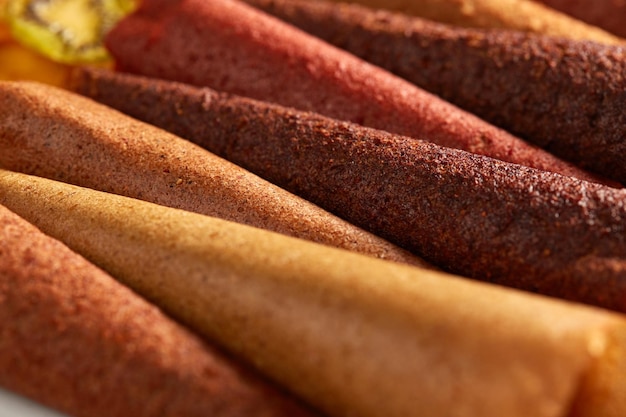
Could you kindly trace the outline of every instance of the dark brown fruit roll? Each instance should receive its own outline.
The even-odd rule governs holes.
[[[4,207],[0,205],[0,386],[29,397],[48,406],[77,417],[156,417],[205,416],[238,417],[248,416],[281,417],[293,416],[310,417],[317,415],[250,370],[205,342],[129,289],[58,241],[45,235],[36,228]]]
[[[75,75],[73,88],[108,105],[183,136],[350,221],[378,234],[457,274],[626,312],[626,191],[501,161],[327,118],[319,115],[185,85],[111,72],[83,72]]]
[[[119,70],[207,87],[222,91],[310,111],[380,129],[516,163],[575,176],[586,175],[568,163],[510,134],[384,70],[360,59],[246,4],[235,0],[145,0],[137,11],[124,19],[108,34],[106,43],[116,61]]]
[[[624,47],[555,38],[509,31],[486,31],[449,26],[402,14],[370,9],[361,6],[320,1],[310,2],[299,0],[246,0],[251,4],[391,72],[568,161],[621,183],[626,183],[626,165],[622,162],[626,147],[626,51]]]

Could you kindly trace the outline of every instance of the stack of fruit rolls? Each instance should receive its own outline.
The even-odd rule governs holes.
[[[0,82],[0,107],[7,110],[0,113],[0,167],[39,175],[105,191],[143,199],[157,203],[220,217],[327,244],[366,253],[390,260],[426,265],[421,259],[336,217],[314,205],[267,182],[249,172],[165,131],[130,118],[103,105],[57,88],[35,83],[17,82]]]
[[[71,92],[27,82],[0,83],[0,385],[76,417],[282,416],[371,417],[624,417],[626,410],[626,193],[614,180],[626,179],[620,159],[623,136],[623,47],[502,31],[459,28],[351,5],[275,0],[185,0],[148,0],[118,25],[111,13],[133,4],[130,0],[0,0],[0,18],[10,26],[10,38],[0,20],[0,78],[40,77],[75,91]],[[475,22],[512,27],[505,17],[514,9],[521,29],[620,44],[623,40],[524,0],[428,0],[411,4]],[[118,71],[78,68],[66,85],[70,66],[107,55],[100,42],[110,26],[107,42]],[[37,47],[50,58],[19,59],[28,48]],[[402,7],[401,1],[358,0],[387,8]],[[32,35],[30,47],[11,48]],[[27,75],[21,61],[38,67]]]
[[[107,35],[106,42],[119,70],[198,85],[305,110],[420,139],[542,169],[576,175],[571,165],[409,83],[258,10],[235,0],[150,0],[143,2],[139,9],[124,19]]]
[[[620,182],[626,182],[626,167],[622,158],[626,145],[626,112],[626,49],[621,47],[506,31],[481,31],[443,25],[417,18],[351,5],[341,5],[323,1],[309,2],[298,0],[247,0],[251,4],[360,57],[384,68],[498,126],[546,149],[555,155]]]
[[[525,294],[368,257],[213,218],[114,195],[5,171],[0,173],[0,202],[79,252],[210,339],[218,343],[331,416],[392,417],[462,415],[470,417],[563,417],[619,417],[626,411],[626,322],[622,316]]]
[[[268,103],[218,93],[208,89],[109,72],[82,71],[75,79],[75,89],[136,117],[171,130],[348,220],[407,249],[446,270],[462,275],[597,305],[626,312],[626,239],[623,232],[626,221],[626,191],[432,144]]]

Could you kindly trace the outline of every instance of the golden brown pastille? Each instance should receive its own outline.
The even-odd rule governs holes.
[[[626,412],[626,323],[621,315],[509,290],[435,272],[383,261],[217,219],[17,173],[0,170],[0,202],[103,267],[119,279],[246,360],[294,392],[333,416],[436,417],[454,415],[489,417],[619,417]]]

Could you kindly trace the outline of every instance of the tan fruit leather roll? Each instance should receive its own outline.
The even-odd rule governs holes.
[[[351,0],[330,0],[336,2],[346,2],[357,3],[370,7],[397,11],[445,23],[466,27],[510,29],[578,40],[589,40],[601,43],[618,45],[624,44],[626,40],[597,27],[583,22],[565,14],[534,1],[523,0]]]
[[[138,121],[81,96],[41,84],[24,82],[0,82],[0,167],[114,193],[243,223],[395,261],[427,266],[426,262],[404,250],[337,217],[318,207],[191,143],[155,127]]]
[[[317,416],[278,389],[205,342],[152,305],[58,241],[47,236],[7,209],[0,205],[0,385],[75,417],[247,417],[252,415],[268,417]]]
[[[626,411],[626,328],[624,316],[466,280],[436,272],[383,261],[238,224],[48,180],[4,171],[0,173],[0,202],[69,245],[210,338],[214,339],[305,399],[333,416],[438,417],[457,414],[467,417],[619,417]]]

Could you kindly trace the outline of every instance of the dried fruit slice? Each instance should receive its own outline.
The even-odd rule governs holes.
[[[64,64],[54,62],[11,40],[0,40],[0,73],[0,80],[33,80],[57,86],[63,86],[70,67]]]
[[[0,43],[6,42],[7,41],[11,39],[9,31],[7,26],[2,23],[4,22],[0,21]],[[0,18],[1,20],[1,16]]]
[[[0,0],[0,42],[3,42],[9,39],[10,39],[10,35],[8,27],[5,22],[6,8],[7,0]]]
[[[6,18],[12,34],[18,41],[56,61],[67,63],[80,63],[104,61],[109,58],[108,54],[102,43],[103,37],[118,20],[133,9],[136,0],[6,0]]]

